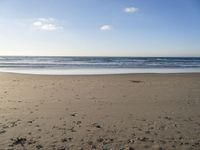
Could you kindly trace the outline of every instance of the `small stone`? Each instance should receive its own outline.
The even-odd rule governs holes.
[[[99,124],[95,123],[92,125],[95,126],[97,128],[102,128]]]
[[[96,125],[96,128],[101,128],[101,126],[100,125]]]
[[[77,113],[72,113],[71,116],[76,116]]]

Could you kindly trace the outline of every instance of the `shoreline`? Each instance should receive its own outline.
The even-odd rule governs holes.
[[[122,75],[120,76],[133,75],[146,75],[144,74],[149,75],[153,74],[158,75],[169,75],[167,74],[171,75],[169,74],[173,75],[186,74],[200,74],[200,72],[153,72],[139,73],[141,72],[135,73],[137,72],[133,73],[109,73],[105,74],[107,73],[97,74],[99,73],[95,74],[58,74],[54,73],[56,74],[51,73],[53,74],[39,73],[28,73],[12,72],[0,71],[0,74],[6,74],[21,75],[39,76],[117,76]]]
[[[142,77],[159,76],[163,77],[168,76],[168,77],[172,76],[199,76],[200,78],[200,73],[198,72],[193,72],[177,73],[134,73],[118,74],[73,74],[75,75],[67,74],[29,74],[23,73],[7,72],[1,72],[0,70],[0,76],[9,76],[13,77],[18,76],[18,77],[22,76],[27,77],[58,77],[65,78],[70,77],[68,78],[79,77],[95,77],[93,78],[98,77],[121,77],[119,76],[124,77],[122,76],[127,77],[135,76]]]

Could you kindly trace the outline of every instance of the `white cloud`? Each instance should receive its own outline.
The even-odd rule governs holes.
[[[62,25],[61,27],[54,18],[39,18],[35,20],[32,24],[32,25],[34,28],[48,31],[54,31],[60,29],[62,29]]]
[[[102,25],[100,28],[101,31],[108,31],[112,29],[111,25]]]
[[[134,13],[138,11],[140,9],[133,7],[128,7],[123,10],[127,13]]]
[[[42,26],[42,22],[38,21],[37,21],[33,23],[33,26],[38,26],[38,27]]]

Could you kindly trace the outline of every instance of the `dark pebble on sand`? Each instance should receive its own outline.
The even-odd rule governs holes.
[[[96,128],[101,128],[101,126],[100,125],[96,125]]]
[[[93,123],[93,126],[97,128],[102,128],[99,124],[95,123]]]
[[[77,113],[72,113],[71,116],[74,116],[72,117],[76,116]]]
[[[101,126],[97,124],[97,125],[94,126],[97,128],[101,128]]]

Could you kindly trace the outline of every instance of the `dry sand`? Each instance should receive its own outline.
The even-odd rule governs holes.
[[[102,149],[106,150],[111,149],[115,150],[124,149],[134,150],[151,149],[165,150],[182,149],[191,149],[200,150],[200,74],[144,74],[122,75],[88,76],[65,76],[25,75],[0,73],[0,149],[40,149],[57,150],[72,149],[77,150]]]

